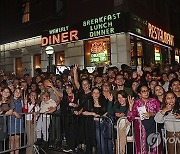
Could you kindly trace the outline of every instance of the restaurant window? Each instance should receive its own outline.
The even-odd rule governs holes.
[[[30,19],[30,4],[29,0],[25,0],[22,5],[22,23],[25,23],[29,21]]]
[[[85,42],[85,66],[94,66],[98,65],[100,66],[106,64],[110,64],[110,39],[108,38],[100,38],[102,39],[90,40]]]
[[[39,55],[34,55],[34,69],[41,68],[41,54],[37,54]]]
[[[16,70],[16,74],[18,75],[22,75],[22,58],[20,57],[18,58],[16,58],[16,64],[15,62]]]
[[[65,52],[63,51],[59,52],[56,52],[55,55],[55,60],[56,66],[60,66],[65,65]]]
[[[137,38],[133,37],[132,36],[131,43],[131,51],[130,49],[131,56],[131,66],[133,67],[142,66],[143,64],[143,44],[141,40]]]

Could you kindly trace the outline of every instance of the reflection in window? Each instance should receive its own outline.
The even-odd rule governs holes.
[[[143,64],[143,49],[142,40],[141,40],[138,38],[132,37],[131,35],[131,48],[130,52],[131,56],[131,65],[134,69],[135,68],[138,66],[142,66]]]
[[[65,52],[63,51],[59,52],[57,52],[55,53],[55,57],[56,61],[55,61],[57,66],[60,66],[65,65]]]
[[[29,21],[30,19],[30,2],[26,2],[22,4],[22,23],[25,23]]]
[[[138,42],[137,45],[137,56],[142,56],[142,42]]]
[[[110,62],[110,39],[108,38],[102,38],[104,39],[99,39],[87,41],[85,43],[85,65],[88,66],[94,66],[98,65],[109,64]]]

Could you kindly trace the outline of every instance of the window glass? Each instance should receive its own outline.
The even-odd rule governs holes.
[[[25,2],[27,3],[23,3],[22,6],[22,13],[23,11],[22,19],[22,23],[25,23],[29,21],[30,19],[30,2]]]
[[[85,42],[85,65],[88,66],[94,66],[98,65],[100,66],[105,64],[109,64],[110,62],[110,39],[108,38],[101,38],[103,39],[90,40]]]
[[[16,58],[16,65],[15,63],[16,67],[16,74],[18,75],[22,75],[22,58],[20,57],[18,58]]]
[[[37,54],[39,55],[34,55],[34,69],[39,68],[41,68],[41,54]]]
[[[55,55],[55,60],[56,58],[55,62],[57,66],[65,65],[65,52],[63,51],[59,52],[56,52]]]

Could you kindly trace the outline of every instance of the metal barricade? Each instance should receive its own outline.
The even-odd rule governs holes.
[[[53,114],[49,115],[42,115],[38,118],[37,122],[36,131],[38,139],[41,136],[37,133],[43,134],[41,139],[44,140],[42,145],[42,142],[41,145],[44,148],[50,149],[58,151],[71,152],[78,153],[82,152],[91,154],[97,152],[103,154],[113,154],[114,152],[114,139],[113,122],[111,118],[107,117],[101,117],[95,118],[92,116],[86,116],[78,115],[80,116],[72,115],[64,115]],[[42,119],[41,116],[45,116]],[[45,129],[43,133],[43,128]],[[42,122],[44,121],[45,123]],[[46,145],[44,144],[47,143]]]
[[[168,154],[172,153],[176,154],[180,154],[180,131],[176,131],[174,130],[177,129],[179,130],[180,128],[179,129],[180,123],[180,119],[166,119],[164,123],[168,122],[171,127],[173,127],[173,129],[174,131],[171,131],[171,132],[165,129],[164,128],[163,138],[164,148],[166,153]],[[176,128],[177,127],[179,128]]]
[[[28,115],[33,115],[33,113],[28,113],[30,114],[20,114],[20,118],[16,118],[13,114],[12,116],[0,115],[0,154],[3,153],[19,150],[21,150],[25,151],[25,149],[31,148],[34,143],[34,141],[31,142],[31,143],[27,141],[28,132],[30,132],[32,133],[28,135],[33,137],[35,140],[35,136],[34,129],[35,131],[35,126],[33,123],[31,128],[30,125],[26,124],[29,122],[26,120]],[[33,131],[32,129],[33,126]]]
[[[135,154],[141,154],[152,153],[161,154],[161,153],[165,154],[169,154],[173,153],[168,150],[170,144],[174,149],[173,154],[179,154],[180,152],[180,132],[168,132],[168,131],[164,129],[164,125],[159,123],[154,122],[154,129],[154,131],[152,127],[147,128],[147,126],[149,126],[153,125],[153,123],[151,123],[151,120],[144,121],[142,122],[139,117],[136,117],[134,121],[130,122],[128,121],[127,117],[123,117],[118,119],[117,124],[117,136],[116,153],[121,154]],[[164,121],[171,121],[173,126],[174,121],[175,123],[180,122],[180,120],[177,120],[167,119]],[[171,126],[174,128],[176,127]]]

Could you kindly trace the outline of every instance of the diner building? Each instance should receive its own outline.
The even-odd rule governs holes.
[[[15,72],[16,74],[27,73],[34,75],[34,70],[40,67],[43,71],[47,71],[48,61],[48,56],[45,49],[49,46],[53,47],[54,52],[52,56],[53,58],[53,65],[57,66],[60,70],[65,66],[70,66],[76,63],[81,68],[86,68],[92,71],[95,66],[111,65],[120,68],[122,64],[126,64],[135,68],[138,66],[142,67],[146,65],[151,66],[160,63],[160,64],[171,63],[175,60],[174,41],[174,36],[159,26],[157,26],[152,23],[135,15],[130,13],[113,12],[111,13],[102,15],[73,24],[60,25],[42,32],[42,35],[34,37],[16,41],[3,44],[0,45],[1,59],[0,67],[7,72]]]

